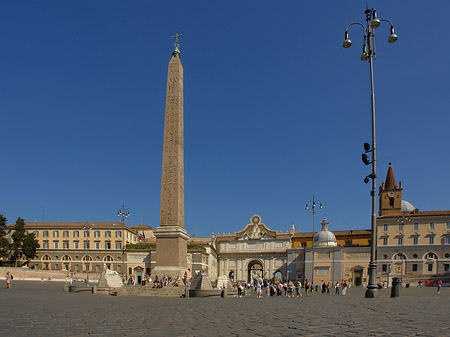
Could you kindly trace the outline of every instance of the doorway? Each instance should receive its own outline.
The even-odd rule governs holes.
[[[363,270],[361,269],[354,269],[354,286],[362,286],[362,278]]]
[[[252,283],[259,279],[263,279],[264,272],[262,263],[259,261],[255,260],[251,262],[250,262],[248,266],[248,278],[247,282]]]

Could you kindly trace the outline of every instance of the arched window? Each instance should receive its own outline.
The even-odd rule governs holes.
[[[45,255],[43,256],[42,257],[42,269],[45,270],[50,270],[50,263],[51,263],[50,261],[52,260],[50,256],[49,255]]]
[[[93,260],[91,256],[86,255],[82,257],[83,264],[82,262],[83,267],[83,271],[90,271],[90,265]]]
[[[103,260],[107,268],[111,270],[111,263],[115,260],[110,256],[108,255],[104,257]]]
[[[437,255],[431,252],[427,253],[426,253],[424,257],[425,260],[424,265],[424,272],[430,274],[436,274],[437,272],[437,259],[438,259]]]
[[[72,259],[69,255],[65,255],[61,258],[62,264],[63,262],[62,267],[62,269],[66,271],[69,271],[70,269],[70,263]]]

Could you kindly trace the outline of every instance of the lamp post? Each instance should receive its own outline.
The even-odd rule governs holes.
[[[315,226],[315,220],[316,206],[316,202],[314,194],[313,197],[311,204],[311,209],[313,220],[313,239],[311,244],[312,248],[312,269],[311,284],[314,285],[314,264],[315,260],[314,251],[314,246]],[[320,200],[316,200],[319,202],[319,208],[322,209],[323,207],[322,202],[321,204]],[[309,207],[307,202],[305,208],[307,210],[309,210]]]
[[[86,261],[86,284],[89,284],[89,272],[90,268],[89,264],[90,260],[90,255],[88,255],[90,251],[90,230],[94,227],[86,225],[82,227],[84,231],[83,236],[88,238],[88,244],[86,248],[85,249],[87,255],[85,255]],[[86,235],[85,233],[87,232],[88,234]],[[85,242],[82,243],[85,244]]]
[[[122,208],[119,209],[117,215],[118,217],[122,217],[123,230],[122,237],[122,279],[125,284],[126,278],[125,263],[124,259],[125,253],[125,245],[124,241],[126,232],[125,230],[126,228],[125,219],[131,215],[128,209],[123,204]]]
[[[398,227],[401,223],[403,225],[402,232],[402,254],[401,277],[401,284],[403,284],[403,277],[404,273],[406,277],[407,263],[404,247],[404,241],[405,235],[403,234],[405,230],[404,226],[405,222],[410,222],[411,220],[411,218],[406,216],[399,216],[401,217],[397,217]]]
[[[375,120],[375,99],[374,90],[373,67],[373,61],[376,55],[375,46],[375,40],[374,29],[378,28],[382,22],[386,22],[390,24],[390,35],[388,39],[388,43],[393,43],[397,41],[397,36],[394,32],[394,27],[391,21],[384,19],[378,19],[376,10],[374,8],[365,10],[366,20],[366,26],[359,22],[355,22],[348,25],[345,32],[345,39],[343,44],[343,48],[349,48],[353,42],[349,38],[348,32],[349,26],[358,25],[362,27],[364,31],[363,50],[361,61],[369,61],[369,65],[371,86],[372,137],[372,146],[366,142],[364,145],[365,154],[362,154],[362,159],[365,165],[372,164],[372,173],[365,177],[364,182],[369,183],[369,177],[372,181],[371,197],[372,199],[371,232],[371,251],[369,269],[369,281],[368,288],[365,294],[365,298],[373,298],[378,296],[376,281],[376,270],[377,266],[376,257],[376,242],[377,238],[376,227],[376,143]],[[372,152],[372,161],[370,162],[366,153]]]

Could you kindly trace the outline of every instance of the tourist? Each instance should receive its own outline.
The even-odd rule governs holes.
[[[327,282],[326,287],[327,294],[330,295],[331,294],[330,289],[330,282]]]
[[[299,297],[301,296],[301,291],[302,285],[300,280],[297,281],[296,292],[296,296]]]
[[[418,286],[416,286],[422,288],[422,282],[420,279],[418,282]]]
[[[275,286],[272,282],[272,284],[270,284],[270,291],[269,289],[270,293],[271,298],[272,297],[274,296],[276,291],[275,290]]]
[[[342,296],[345,296],[346,294],[348,285],[347,285],[346,281],[343,281],[342,290]]]
[[[335,294],[338,295],[340,294],[339,282],[336,282],[335,287]]]
[[[310,285],[309,281],[306,279],[305,282],[305,287],[304,285],[305,291],[305,296],[308,296],[308,293]]]
[[[256,294],[257,298],[262,298],[262,294],[261,283],[260,284],[259,279],[256,284]]]
[[[321,288],[322,292],[323,293],[321,294],[326,293],[326,285],[323,281],[323,279],[322,282],[323,282]]]
[[[6,275],[6,281],[7,289],[11,289],[11,282],[13,279],[13,278],[12,274],[8,271]]]
[[[442,280],[438,280],[437,283],[437,293],[440,294],[440,292],[442,284]]]

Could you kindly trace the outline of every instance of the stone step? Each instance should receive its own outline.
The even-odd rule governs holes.
[[[142,286],[131,286],[127,285],[116,289],[117,295],[122,296],[138,296],[161,297],[180,297],[185,294],[185,289],[184,285],[179,287],[170,286],[163,288],[153,288]]]

